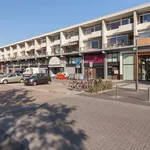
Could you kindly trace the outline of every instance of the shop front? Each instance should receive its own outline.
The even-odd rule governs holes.
[[[57,73],[65,71],[64,70],[64,59],[63,58],[61,59],[58,57],[51,57],[49,61],[49,65],[48,66],[50,70],[51,70],[53,74],[57,74]]]
[[[115,80],[119,80],[120,78],[120,70],[119,72],[120,68],[120,58],[119,60],[120,56],[120,53],[118,52],[114,52],[112,53],[113,52],[107,54],[107,60],[108,64],[107,62],[108,72],[108,79]]]
[[[139,67],[137,68],[139,68],[138,73],[139,71],[139,80],[144,81],[150,81],[150,53],[139,53],[138,58],[139,56],[138,63]],[[135,69],[136,72],[136,65],[134,69]],[[135,60],[135,65],[136,63],[136,59]],[[136,57],[136,55],[134,56]],[[136,77],[135,78],[136,80]]]
[[[84,57],[84,72],[85,78],[89,79],[92,78],[104,78],[104,54],[100,53],[92,53],[88,54],[85,54]]]
[[[81,74],[82,72],[82,56],[76,55],[72,56],[66,56],[66,66],[65,71],[69,73],[70,74],[74,74],[78,73]],[[80,66],[76,67],[76,62],[79,61],[80,62]]]

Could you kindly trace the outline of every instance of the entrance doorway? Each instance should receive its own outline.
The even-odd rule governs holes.
[[[104,76],[104,68],[103,67],[100,67],[96,68],[96,78],[102,78],[103,80]]]
[[[139,59],[139,80],[146,81],[150,81],[150,56],[140,56]]]

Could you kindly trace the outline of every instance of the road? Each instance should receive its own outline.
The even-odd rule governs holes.
[[[67,84],[64,82],[59,82],[57,81],[52,83],[52,85],[26,86],[20,84],[0,85],[0,128],[8,133],[16,139],[16,140],[21,141],[25,139],[27,144],[31,150],[150,150],[150,107],[110,100],[108,100],[101,98],[93,98],[92,96],[84,95],[80,96],[81,93],[69,91],[67,89]],[[7,142],[3,142],[4,146]]]

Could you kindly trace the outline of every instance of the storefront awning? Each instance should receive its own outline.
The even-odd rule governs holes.
[[[49,67],[59,67],[61,64],[60,58],[56,57],[52,57],[49,61]]]

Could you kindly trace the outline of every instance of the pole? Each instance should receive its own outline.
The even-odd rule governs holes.
[[[139,68],[138,63],[138,52],[137,39],[136,40],[136,91],[137,93],[139,88],[138,87],[138,66]]]
[[[148,102],[150,102],[150,87],[148,87]]]
[[[118,98],[118,85],[116,85],[116,98]]]

